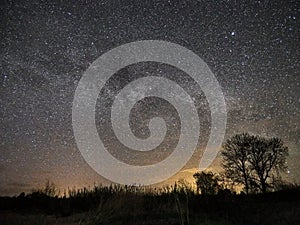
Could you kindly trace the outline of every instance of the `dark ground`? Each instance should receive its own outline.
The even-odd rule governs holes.
[[[131,189],[102,188],[98,189],[96,188],[92,191],[79,191],[67,198],[51,197],[38,192],[27,195],[22,194],[17,197],[0,197],[0,224],[4,225],[27,224],[81,224],[88,225],[97,224],[130,225],[177,225],[190,224],[243,225],[252,224],[267,225],[300,224],[300,190],[289,190],[266,194],[244,195],[236,195],[228,193],[221,193],[217,195],[204,196],[195,194],[186,190],[175,190],[165,193],[149,193],[138,191]]]

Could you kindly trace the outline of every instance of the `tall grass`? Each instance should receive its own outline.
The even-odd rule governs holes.
[[[198,195],[190,185],[183,181],[180,181],[171,186],[165,186],[160,188],[156,188],[141,186],[134,186],[114,185],[106,186],[98,185],[91,188],[71,189],[66,190],[63,195],[59,196],[48,188],[35,191],[27,195],[22,194],[17,197],[6,198],[0,197],[0,225],[11,224],[65,224],[96,225],[100,224],[127,225],[163,225],[167,224],[171,225],[226,224],[236,225],[245,224],[300,224],[300,190],[299,186],[293,185],[274,193],[249,195],[236,195],[225,192],[221,192],[217,195]]]

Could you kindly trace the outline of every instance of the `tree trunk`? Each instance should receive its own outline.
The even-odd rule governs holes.
[[[245,183],[246,194],[248,195],[249,193],[249,189],[248,176],[246,174],[245,169],[243,172]]]
[[[266,183],[264,181],[262,184],[262,192],[265,194],[267,191]]]
[[[260,178],[261,188],[262,193],[265,194],[267,192],[267,188],[266,181],[262,178]]]
[[[248,180],[246,177],[245,182],[245,186],[247,196],[249,193],[249,187]]]

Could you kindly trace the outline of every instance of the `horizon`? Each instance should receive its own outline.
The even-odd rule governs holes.
[[[70,2],[48,1],[41,3],[33,1],[5,1],[1,6],[1,33],[0,122],[0,195],[15,195],[43,186],[47,179],[62,190],[72,186],[87,187],[97,183],[107,184],[112,182],[127,183],[139,181],[148,184],[162,184],[183,178],[193,181],[192,171],[202,166],[217,173],[221,169],[220,158],[220,145],[235,134],[246,132],[262,136],[280,138],[289,149],[288,166],[283,178],[293,183],[300,183],[300,94],[299,3],[281,1],[241,3],[226,1],[210,2],[178,0],[174,1],[118,2],[94,2],[78,1],[76,5]],[[93,90],[98,90],[98,95],[91,94]],[[110,72],[115,72],[109,77],[104,77]]]

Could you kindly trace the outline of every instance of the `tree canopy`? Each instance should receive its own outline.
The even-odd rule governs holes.
[[[234,136],[227,140],[223,146],[221,153],[223,160],[223,166],[226,176],[233,180],[233,181],[244,185],[247,195],[250,191],[254,191],[258,190],[265,193],[270,186],[271,188],[271,179],[279,176],[280,172],[286,169],[286,158],[288,155],[288,148],[284,146],[282,140],[278,138],[266,138],[255,135],[251,135],[247,133],[242,133]]]
[[[206,195],[216,194],[220,188],[220,185],[218,184],[218,180],[217,176],[213,173],[209,171],[207,172],[203,171],[201,172],[197,172],[192,176],[195,178],[197,187],[197,193],[201,192],[201,194]]]

